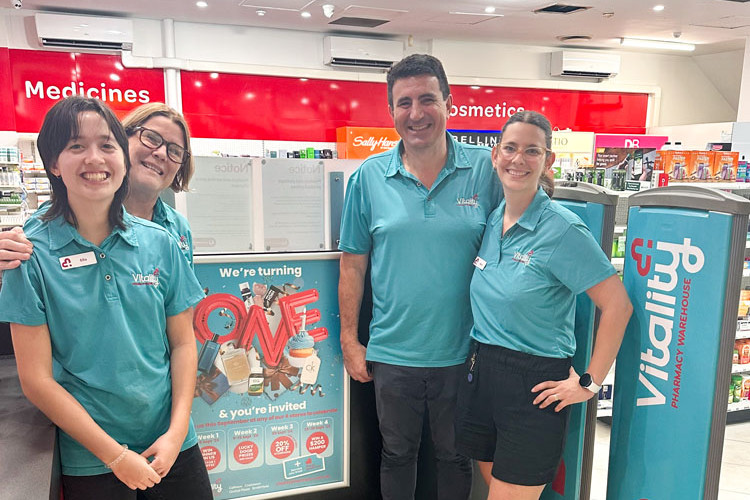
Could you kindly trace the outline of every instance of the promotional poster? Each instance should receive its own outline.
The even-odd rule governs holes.
[[[337,288],[339,263],[337,254],[296,254],[289,257],[247,256],[219,261],[208,257],[197,258],[195,272],[206,293],[206,298],[195,307],[194,327],[199,355],[197,380],[192,415],[216,499],[265,498],[290,490],[309,491],[347,486],[348,480],[348,444],[346,438],[348,411],[348,387],[340,348]]]

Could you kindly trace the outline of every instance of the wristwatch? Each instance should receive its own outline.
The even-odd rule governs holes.
[[[601,386],[595,383],[592,377],[589,373],[584,373],[580,378],[579,382],[582,387],[589,390],[595,394],[598,394],[601,388]]]

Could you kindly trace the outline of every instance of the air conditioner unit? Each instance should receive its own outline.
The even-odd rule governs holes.
[[[133,34],[133,25],[131,20],[119,18],[99,17],[38,13],[34,15],[38,39],[42,46],[46,47],[85,50],[104,50],[108,51],[125,50],[132,50]]]
[[[399,41],[351,37],[328,36],[324,38],[324,63],[333,66],[388,69],[395,62],[400,60],[403,56],[403,43]]]
[[[620,69],[620,56],[603,52],[585,51],[569,51],[565,50],[552,53],[551,58],[550,72],[551,76],[575,77],[601,79],[610,78],[616,76]]]

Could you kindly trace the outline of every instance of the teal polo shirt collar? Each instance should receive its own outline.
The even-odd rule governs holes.
[[[539,187],[531,203],[516,223],[519,226],[529,231],[534,231],[539,222],[544,211],[550,202],[550,199],[545,192],[543,188]],[[502,220],[504,213],[507,200],[503,199],[498,210],[494,213],[493,222],[497,223],[497,227],[502,228]]]
[[[434,185],[437,185],[441,179],[454,172],[456,168],[466,169],[472,168],[472,164],[466,153],[463,149],[459,149],[457,154],[457,149],[454,144],[455,140],[451,134],[446,131],[447,154],[445,164]],[[402,161],[403,141],[401,138],[396,146],[398,153],[391,155],[391,159],[385,171],[385,177],[392,177],[399,173],[403,176],[413,177],[413,175],[408,173]]]
[[[152,218],[152,222],[164,227],[168,224],[174,225],[176,222],[173,214],[164,207],[164,202],[158,197],[154,206]]]
[[[60,216],[48,223],[49,231],[49,238],[50,250],[58,250],[66,246],[72,241],[76,241],[85,246],[90,246],[93,244],[85,240],[78,232],[73,225],[67,222],[64,217]],[[106,240],[118,235],[125,242],[134,247],[138,247],[138,240],[132,224],[132,216],[126,212],[123,207],[123,221],[126,226],[124,230],[116,226]]]

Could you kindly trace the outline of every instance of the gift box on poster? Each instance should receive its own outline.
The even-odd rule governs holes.
[[[194,397],[200,397],[210,405],[216,402],[229,388],[229,384],[226,376],[215,367],[207,374],[202,374],[198,376],[196,383]]]
[[[277,366],[268,366],[263,359],[263,375],[264,379],[263,386],[263,391],[266,396],[273,401],[277,399],[282,394],[299,381],[299,368],[292,366],[289,362],[287,356],[282,356],[281,360]]]

